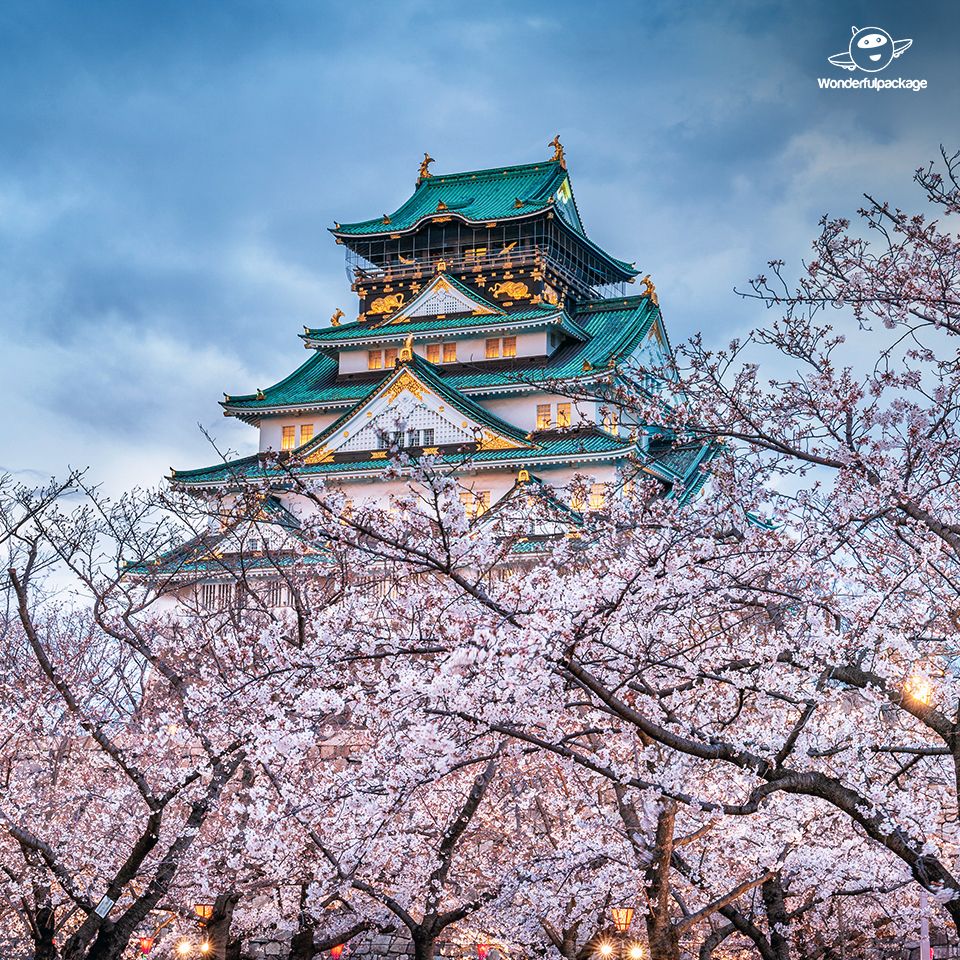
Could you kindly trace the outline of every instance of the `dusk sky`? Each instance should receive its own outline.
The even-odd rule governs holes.
[[[671,0],[647,2],[328,2],[324,0],[61,2],[7,0],[0,7],[0,360],[5,407],[0,427],[0,468],[31,484],[82,466],[112,491],[159,482],[170,466],[187,469],[217,461],[197,423],[206,426],[224,450],[253,453],[257,431],[221,415],[218,399],[272,385],[307,359],[297,333],[326,324],[337,307],[354,317],[357,309],[330,226],[392,212],[410,195],[424,150],[436,158],[434,174],[546,160],[559,133],[582,220],[593,241],[652,276],[673,342],[702,331],[710,343],[721,344],[767,318],[761,307],[734,294],[776,257],[798,272],[823,214],[854,216],[866,193],[926,213],[926,200],[911,179],[914,169],[960,146],[960,0],[893,2]],[[926,90],[822,90],[816,79],[852,77],[826,59],[847,49],[852,28],[872,26],[913,44],[877,77],[927,80]]]

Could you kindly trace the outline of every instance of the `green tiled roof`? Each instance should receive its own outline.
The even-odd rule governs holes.
[[[564,380],[584,376],[586,363],[594,369],[607,367],[610,361],[619,362],[629,356],[648,332],[659,311],[648,296],[581,302],[569,322],[588,339],[584,342],[565,344],[542,362],[436,366],[432,372],[455,390],[482,393],[485,388],[501,388],[514,384],[519,386],[553,380]],[[340,405],[359,402],[371,391],[371,379],[343,380],[338,378],[337,359],[319,351],[288,378],[263,391],[263,396],[249,395],[229,397],[222,404],[228,411],[246,420],[258,420],[261,412],[312,405]],[[412,324],[404,324],[402,330],[412,332]],[[392,375],[388,369],[381,379]]]
[[[438,215],[458,216],[473,224],[524,218],[551,208],[558,210],[558,221],[582,239],[593,250],[627,276],[635,276],[638,272],[632,264],[612,257],[586,237],[571,189],[569,201],[561,205],[556,192],[568,178],[567,171],[559,162],[551,160],[538,163],[451,174],[437,174],[420,180],[410,198],[391,214],[349,224],[337,224],[330,232],[348,243],[350,239],[403,233],[413,229],[422,221]]]
[[[387,224],[382,216],[370,220],[348,224],[340,224],[331,231],[340,237],[361,236],[401,232],[412,227],[422,219],[436,214],[438,205],[442,202],[449,211],[471,222],[483,222],[524,216],[547,208],[553,203],[556,191],[567,177],[567,172],[557,161],[451,174],[437,174],[420,180],[412,196],[398,209],[389,215]],[[521,201],[522,207],[516,207],[517,199]]]
[[[538,442],[535,436],[530,446],[522,449],[496,449],[465,453],[457,451],[443,451],[435,458],[440,465],[455,466],[468,459],[472,464],[546,464],[571,458],[587,457],[596,459],[621,458],[635,452],[635,443],[615,437],[600,429]],[[175,471],[171,481],[193,487],[212,486],[264,479],[283,482],[292,471],[284,463],[263,455],[255,455],[211,467],[185,471]],[[350,473],[369,473],[374,477],[385,469],[388,462],[381,458],[373,459],[369,459],[304,465],[295,462],[295,472],[298,477],[308,478]]]
[[[539,323],[555,323],[575,336],[586,339],[587,335],[569,316],[566,312],[550,305],[536,305],[529,308],[514,311],[508,314],[502,312],[492,315],[469,315],[447,316],[441,319],[428,316],[412,318],[401,322],[379,321],[373,323],[356,321],[336,327],[309,329],[299,336],[311,345],[315,344],[336,346],[368,340],[375,342],[388,339],[402,340],[411,333],[436,331],[444,335],[460,329],[466,331],[496,327],[509,327],[513,325],[533,325]]]

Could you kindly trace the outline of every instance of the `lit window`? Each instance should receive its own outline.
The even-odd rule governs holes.
[[[291,450],[295,448],[296,444],[296,427],[291,425],[282,427],[282,435],[281,450]]]
[[[374,370],[383,368],[383,355],[381,350],[372,350],[368,352],[368,369]]]
[[[312,440],[314,432],[314,424],[303,424],[300,428],[300,445],[302,446]]]
[[[504,337],[503,342],[502,357],[516,357],[517,338],[514,336],[512,337]]]
[[[445,343],[443,346],[443,362],[446,363],[457,362],[457,343]]]
[[[486,359],[499,358],[500,354],[500,339],[486,339]]]
[[[384,367],[389,369],[396,366],[398,355],[398,349],[393,348],[384,350]]]
[[[427,361],[436,364],[441,363],[441,348],[439,344],[433,344],[431,345],[427,345],[426,350],[426,357]]]
[[[617,432],[618,418],[618,413],[614,411],[608,411],[604,414],[603,423],[604,427],[612,432]]]
[[[429,447],[434,445],[435,432],[433,428],[429,428],[422,431],[423,439],[423,446]]]
[[[487,247],[478,247],[476,248],[468,248],[464,250],[464,258],[467,260],[472,260],[481,258],[485,256],[487,252]]]
[[[605,489],[604,484],[596,484],[591,485],[589,496],[589,510],[600,510],[603,508],[605,499]]]
[[[571,424],[571,403],[557,403],[557,427],[569,427]]]
[[[490,505],[490,491],[468,491],[460,494],[460,498],[461,502],[464,506],[467,516],[472,519],[481,515],[489,509]]]
[[[551,429],[551,404],[539,404],[537,407],[537,418],[536,425],[537,429]]]

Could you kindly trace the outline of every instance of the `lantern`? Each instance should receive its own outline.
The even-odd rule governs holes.
[[[212,916],[214,908],[214,904],[204,903],[197,903],[195,906],[195,910],[200,920],[204,921],[209,920]]]
[[[491,944],[477,944],[477,952],[479,960],[487,960],[488,955],[491,948]]]
[[[344,948],[344,944],[339,944],[332,947],[329,952],[333,960],[339,960]]]
[[[629,928],[634,910],[632,907],[625,907],[623,908],[613,908],[611,911],[615,927],[619,933],[626,933]]]
[[[138,941],[139,948],[142,954],[145,955],[149,953],[152,948],[154,942],[154,938],[150,936],[141,936]]]

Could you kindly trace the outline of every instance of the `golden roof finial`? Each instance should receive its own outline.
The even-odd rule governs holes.
[[[429,164],[436,161],[426,152],[424,154],[424,159],[421,163],[419,171],[418,183],[422,180],[433,176],[429,169]]]
[[[549,145],[555,148],[555,152],[551,160],[559,163],[563,169],[566,169],[565,157],[564,156],[564,149],[560,142],[559,135],[557,135]]]
[[[345,315],[343,311],[339,308],[337,308],[336,312],[331,318],[331,325],[335,327],[340,325],[340,319]]]
[[[530,482],[530,475],[527,469],[524,467],[519,471],[518,478],[518,483],[526,483]]]
[[[658,299],[655,290],[655,286],[650,280],[650,276],[649,274],[645,276],[642,282],[645,286],[645,289],[641,295],[649,297],[654,306],[658,306]]]
[[[413,357],[413,336],[411,333],[404,342],[404,344],[399,353],[399,361],[412,361]]]

